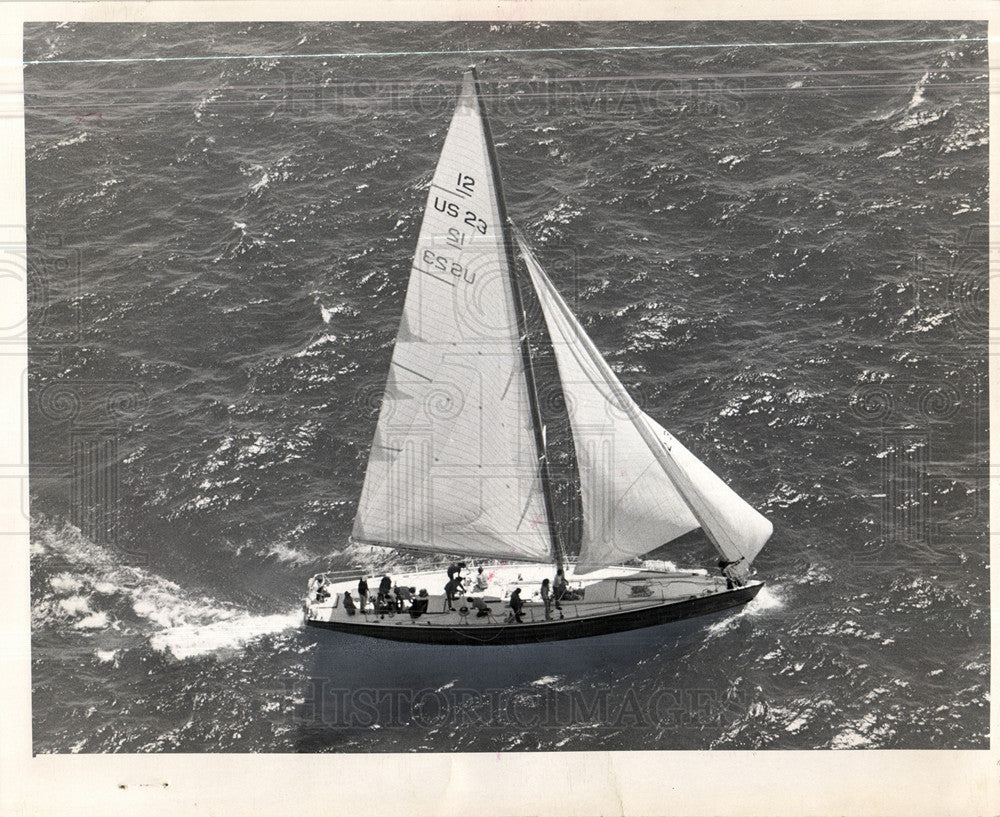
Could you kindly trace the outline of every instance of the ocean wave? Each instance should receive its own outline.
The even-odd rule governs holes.
[[[294,353],[291,357],[299,359],[323,354],[324,347],[336,344],[338,339],[337,335],[330,333],[326,333],[312,341],[303,349],[298,352]]]
[[[259,196],[274,182],[283,182],[292,177],[292,157],[287,153],[271,164],[265,165],[255,163],[241,166],[240,171],[243,175],[253,179],[248,188],[248,193]]]
[[[315,557],[308,553],[299,550],[284,542],[279,542],[271,545],[266,553],[282,562],[297,565],[307,564],[314,561]]]

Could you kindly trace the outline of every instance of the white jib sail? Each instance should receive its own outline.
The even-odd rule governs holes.
[[[383,401],[353,531],[354,539],[438,552],[545,561],[550,558],[549,522],[546,515],[499,207],[474,77],[466,77],[430,188]]]
[[[726,560],[751,562],[772,532],[771,523],[743,500],[661,426],[640,410],[582,328],[520,235],[516,237],[542,307],[562,381],[580,470],[583,511],[583,534],[577,572],[584,572],[640,555],[700,526]]]

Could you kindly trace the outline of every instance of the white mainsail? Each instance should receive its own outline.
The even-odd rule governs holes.
[[[572,313],[519,233],[516,238],[539,299],[550,336],[564,390],[580,471],[583,512],[583,532],[577,574],[636,557],[695,528],[700,525],[726,561],[750,563],[772,533],[772,524],[742,499],[697,458],[637,406]]]
[[[495,182],[486,125],[481,112],[473,73],[468,73],[431,183],[384,396],[353,531],[354,540],[439,552],[542,561],[551,559],[549,524],[539,472],[539,460],[520,342],[502,219],[503,208]]]

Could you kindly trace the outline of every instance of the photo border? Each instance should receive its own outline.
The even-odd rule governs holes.
[[[591,814],[776,815],[912,815],[991,814],[1000,809],[1000,761],[994,747],[989,750],[887,751],[883,750],[579,752],[323,755],[240,754],[32,755],[31,724],[26,348],[22,342],[0,348],[3,458],[0,465],[0,541],[6,549],[0,584],[0,815],[241,815],[308,813],[354,814],[390,793],[386,810],[421,815]],[[998,7],[988,2],[830,2],[806,4],[775,0],[750,4],[731,2],[566,2],[511,0],[478,4],[434,1],[366,2],[175,2],[5,3],[0,10],[0,131],[7,159],[3,174],[10,188],[0,204],[0,247],[25,248],[25,206],[22,28],[25,21],[72,20],[81,22],[479,20],[514,22],[533,20],[936,19],[989,20],[990,44],[994,41]],[[994,385],[1000,376],[1000,321],[996,321],[999,293],[990,291],[989,373]],[[990,190],[990,271],[997,270],[1000,255],[995,223],[999,191],[995,183]],[[998,78],[996,48],[989,49],[990,130],[996,131]],[[996,681],[995,650],[991,649],[991,698]],[[991,522],[1000,496],[990,490]],[[990,144],[990,169],[996,168],[997,146]],[[997,731],[997,714],[990,708],[991,735]],[[995,533],[990,535],[990,554],[997,555]],[[993,632],[998,624],[997,608],[990,611]],[[997,576],[991,575],[992,597],[997,598]]]

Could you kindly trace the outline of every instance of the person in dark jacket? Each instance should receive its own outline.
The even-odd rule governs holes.
[[[343,601],[344,608],[348,615],[352,616],[356,615],[356,607],[349,591],[345,591]]]
[[[444,589],[446,597],[445,605],[447,610],[454,611],[452,604],[460,594],[464,593],[464,588],[460,576],[455,576],[447,582]]]
[[[521,590],[519,586],[511,594],[509,602],[509,606],[511,609],[513,618],[516,623],[523,623],[523,613],[522,615],[523,601],[520,596]]]
[[[358,591],[360,612],[364,613],[368,598],[369,590],[367,582],[365,578],[361,577],[358,583]]]
[[[426,589],[421,589],[417,598],[413,599],[409,609],[409,614],[414,620],[427,611],[429,600]]]
[[[395,600],[392,597],[392,580],[386,575],[381,578],[376,600],[376,612],[382,614],[386,612],[395,612],[396,608]]]
[[[402,611],[405,607],[407,602],[412,600],[413,589],[408,587],[398,585],[394,588],[395,598],[395,602],[397,611]]]

